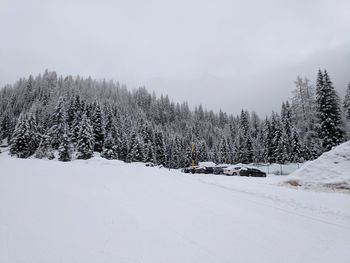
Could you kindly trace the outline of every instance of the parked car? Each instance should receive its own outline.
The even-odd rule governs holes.
[[[199,162],[199,163],[195,170],[195,173],[204,174],[213,174],[214,170],[214,168],[216,165],[215,163],[211,162]]]
[[[238,176],[239,174],[239,172],[242,167],[240,166],[230,166],[223,169],[223,174],[231,176]]]
[[[249,168],[245,167],[239,170],[239,174],[240,176],[257,177],[266,177],[266,173],[258,169],[254,168]]]
[[[213,167],[213,174],[222,174],[224,173],[224,169],[228,167],[228,165],[218,165],[215,167]]]
[[[214,168],[216,167],[205,167],[206,169],[205,173],[208,174],[213,174],[214,172]]]
[[[181,172],[186,173],[195,173],[195,167],[188,167],[181,169]]]
[[[205,174],[206,172],[206,167],[202,167],[204,166],[200,167],[196,167],[195,169],[195,173],[198,174]]]

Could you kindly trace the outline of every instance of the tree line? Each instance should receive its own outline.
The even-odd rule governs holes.
[[[10,146],[10,154],[22,158],[31,157],[53,159],[57,157],[60,161],[69,161],[73,159],[90,159],[97,151],[106,159],[117,159],[129,162],[150,162],[172,168],[189,166],[192,158],[197,162],[209,160],[219,163],[276,163],[301,162],[313,159],[349,138],[350,122],[350,82],[343,100],[340,99],[331,81],[327,71],[318,71],[315,87],[307,78],[297,77],[291,100],[282,103],[280,112],[273,112],[262,120],[257,113],[244,110],[237,116],[220,111],[216,113],[205,109],[200,105],[191,110],[187,103],[174,103],[166,96],[157,97],[154,93],[150,93],[143,87],[130,91],[125,86],[113,81],[99,81],[89,78],[57,76],[56,72],[46,70],[44,74],[21,79],[14,84],[3,87],[0,91],[0,140],[7,139]]]

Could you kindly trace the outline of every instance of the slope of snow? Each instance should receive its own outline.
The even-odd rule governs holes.
[[[287,262],[348,262],[350,255],[350,196],[338,193],[313,192],[279,186],[275,185],[286,178],[271,176],[264,178],[250,178],[184,174],[176,170],[146,167],[142,164],[128,164],[118,161],[110,161],[96,157],[87,161],[80,160],[67,163],[32,159],[22,160],[8,157],[4,152],[0,157],[0,262],[52,263],[59,262],[116,262],[120,263],[139,262],[162,263],[213,262],[257,262],[262,263]]]
[[[287,182],[291,182],[293,184],[302,186],[307,188],[320,189],[324,189],[339,190],[343,191],[348,192],[350,191],[350,140],[336,147],[330,151],[323,154],[317,159],[313,161],[308,162],[295,172],[291,174]]]

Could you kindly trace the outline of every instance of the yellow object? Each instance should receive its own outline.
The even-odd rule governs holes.
[[[194,168],[195,164],[194,155],[195,149],[195,145],[196,144],[192,143],[192,157],[191,155],[192,159],[192,168]]]

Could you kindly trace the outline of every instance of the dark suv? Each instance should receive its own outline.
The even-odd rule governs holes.
[[[266,173],[259,170],[260,169],[250,168],[243,168],[239,171],[239,175],[241,176],[256,177],[266,177]]]

